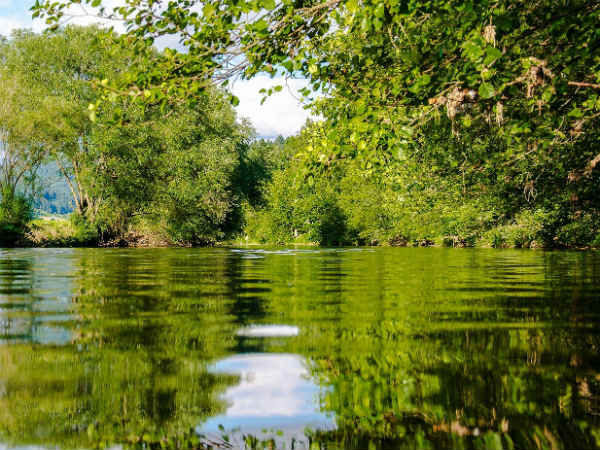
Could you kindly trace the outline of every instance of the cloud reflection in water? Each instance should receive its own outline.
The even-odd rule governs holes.
[[[239,384],[226,390],[223,397],[228,405],[226,412],[209,420],[201,426],[201,432],[216,432],[220,424],[228,431],[242,426],[246,433],[259,432],[264,429],[282,430],[287,435],[301,434],[306,427],[312,428],[329,429],[334,427],[333,417],[327,415],[319,410],[319,387],[310,379],[304,358],[294,354],[254,353],[236,355],[220,360],[211,368],[211,372],[232,374],[240,376]],[[298,327],[285,325],[255,325],[238,330],[238,335],[248,337],[292,337],[299,334]]]

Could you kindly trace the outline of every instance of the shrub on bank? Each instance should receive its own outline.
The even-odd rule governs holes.
[[[293,183],[285,171],[274,175],[272,183],[267,186],[266,204],[262,209],[245,211],[245,240],[279,244],[291,243],[299,239],[324,245],[363,245],[481,247],[508,248],[579,248],[600,245],[600,215],[595,211],[572,211],[568,204],[560,204],[549,207],[523,208],[510,218],[497,212],[492,197],[464,201],[457,195],[439,190],[426,197],[421,190],[412,196],[408,191],[396,192],[392,186],[346,175],[339,180],[317,179],[310,185]]]
[[[96,245],[99,241],[99,237],[97,228],[88,222],[78,214],[74,213],[69,216],[51,216],[43,217],[33,220],[28,226],[28,230],[25,235],[25,240],[27,244],[40,247],[58,247],[85,246]]]
[[[558,228],[556,232],[555,241],[558,246],[565,247],[575,247],[600,246],[600,217],[589,212],[584,212],[578,211],[571,216],[571,220],[566,224]]]
[[[517,214],[511,222],[495,227],[484,232],[478,244],[485,247],[536,248],[565,248],[598,247],[600,243],[600,215],[591,212],[567,213],[558,209],[546,209],[524,210]]]
[[[21,241],[25,232],[27,225],[33,216],[32,204],[29,198],[21,194],[8,190],[0,194],[0,245],[16,245]]]

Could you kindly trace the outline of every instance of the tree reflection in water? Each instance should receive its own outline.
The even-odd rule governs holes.
[[[598,348],[600,258],[595,254],[425,249],[378,249],[374,251],[233,251],[225,249],[171,250],[88,250],[13,250],[0,254],[0,441],[9,446],[34,444],[45,447],[82,448],[122,445],[129,447],[202,447],[198,432],[227,434],[237,427],[240,442],[255,445],[320,446],[324,448],[595,448],[600,446],[600,382]],[[262,427],[284,432],[264,435]],[[305,425],[314,430],[302,437]]]

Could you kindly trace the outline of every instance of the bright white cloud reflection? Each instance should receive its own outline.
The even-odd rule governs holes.
[[[299,335],[299,328],[295,326],[283,325],[254,325],[240,329],[237,333],[238,336],[251,337],[291,337]]]
[[[305,427],[332,428],[333,420],[319,410],[318,399],[319,387],[311,381],[302,357],[292,354],[269,354],[263,353],[235,355],[217,362],[212,369],[213,372],[240,375],[240,383],[225,390],[224,399],[228,405],[224,414],[211,419],[202,426],[202,431],[215,431],[220,424],[227,429],[240,428],[247,430],[270,428],[303,430]]]

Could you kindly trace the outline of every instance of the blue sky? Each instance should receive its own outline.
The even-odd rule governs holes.
[[[295,98],[301,97],[296,92],[307,84],[304,80],[288,80],[288,82],[279,78],[272,79],[267,76],[258,76],[251,80],[243,82],[239,81],[234,84],[232,89],[235,95],[240,98],[240,103],[237,109],[239,115],[250,119],[260,136],[265,137],[273,137],[280,135],[288,136],[297,133],[310,115]],[[36,31],[41,31],[44,26],[41,20],[32,21],[29,9],[35,2],[35,0],[0,0],[0,34],[8,36],[14,28],[30,28]],[[282,91],[272,96],[261,106],[260,102],[262,97],[258,90],[279,84],[286,86]],[[92,22],[93,18],[76,18],[72,23],[88,24]],[[103,0],[107,6],[118,4],[121,0]]]
[[[31,16],[28,10],[34,4],[34,0],[0,0],[0,34],[8,35],[12,29],[23,27],[33,28],[33,23],[31,19]],[[42,24],[37,24],[38,29]]]

